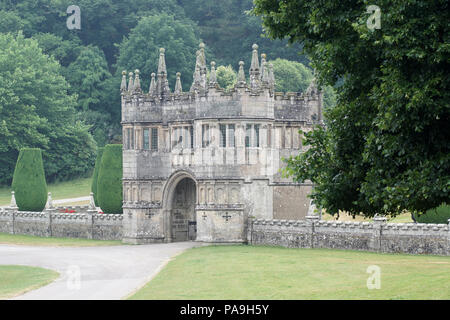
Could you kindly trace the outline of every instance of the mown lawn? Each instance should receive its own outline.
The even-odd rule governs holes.
[[[6,265],[0,265],[0,299],[7,299],[24,293],[28,291],[36,289],[49,283],[56,279],[59,275],[57,272],[43,268],[26,266]]]
[[[89,196],[91,189],[91,178],[81,178],[68,181],[50,184],[48,186],[48,191],[52,193],[52,199],[56,200],[59,199],[75,198],[80,197]],[[11,198],[11,187],[2,187],[0,190],[0,206],[9,205]]]
[[[411,213],[404,213],[394,217],[387,217],[387,223],[412,223],[414,222],[411,217]],[[338,221],[342,221],[363,222],[371,222],[374,220],[371,218],[366,218],[362,216],[355,216],[355,218],[354,218],[350,215],[344,212],[340,214]],[[329,221],[336,221],[336,217],[329,214],[323,214],[322,219],[322,220]]]
[[[43,246],[103,246],[120,245],[123,243],[119,240],[96,240],[73,238],[55,238],[39,237],[27,235],[19,235],[17,234],[13,235],[5,233],[0,233],[0,244],[13,244],[20,245]]]
[[[292,249],[277,247],[251,246],[211,246],[191,249],[176,257],[152,280],[129,299],[450,299],[450,257],[381,254],[365,252],[321,249]],[[372,265],[380,266],[381,272],[381,288],[369,290],[367,286],[367,280],[370,275],[366,269]]]

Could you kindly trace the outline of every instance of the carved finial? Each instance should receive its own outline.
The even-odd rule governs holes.
[[[149,89],[149,93],[151,96],[155,95],[156,91],[156,84],[155,75],[156,77],[155,73],[151,73],[151,80]]]
[[[96,208],[94,197],[94,196],[93,192],[90,192],[89,203],[89,210],[95,210]]]
[[[13,208],[17,208],[17,205],[15,197],[15,193],[13,190],[11,193],[11,198],[10,207]]]
[[[263,70],[262,77],[262,81],[263,85],[269,85],[269,76],[268,74],[269,70],[267,62],[264,61],[264,63],[262,69]]]
[[[269,63],[269,83],[272,89],[273,90],[274,90],[275,84],[275,79],[273,69],[273,64],[271,63]]]
[[[250,68],[250,72],[254,71],[255,72],[259,72],[260,69],[258,55],[258,46],[257,44],[253,44],[252,48],[253,48],[251,64]]]
[[[209,81],[210,86],[215,86],[215,85],[217,82],[216,70],[215,67],[216,64],[213,60],[211,63],[211,70],[210,74]]]
[[[133,84],[133,73],[131,72],[129,72],[129,76],[128,89],[129,92],[132,92],[133,90],[134,85]]]
[[[260,72],[260,76],[261,80],[263,79],[266,66],[265,64],[266,62],[266,55],[267,54],[263,53],[261,55],[261,61]]]
[[[306,94],[311,96],[319,94],[318,93],[318,89],[316,84],[316,80],[315,77],[314,77],[307,89],[306,92]]]
[[[205,44],[203,42],[199,44],[199,49],[200,47],[199,54],[199,62],[200,72],[206,74],[206,60],[204,48],[205,48]]]
[[[126,70],[122,71],[122,78],[121,85],[120,89],[122,93],[123,92],[127,90],[127,86],[126,71],[124,71]]]
[[[246,81],[244,67],[244,62],[240,60],[239,65],[238,77],[238,81],[237,85],[241,87],[246,84]]]
[[[165,61],[165,50],[164,48],[160,48],[160,53],[158,65],[158,77],[156,85],[157,93],[160,96],[165,96],[169,94],[170,93],[170,89],[168,84],[167,75],[167,71]]]
[[[250,85],[253,90],[259,86],[260,74],[260,68],[257,48],[258,50],[258,46],[259,45],[255,44],[251,47],[253,48],[251,64],[249,72],[250,74]]]
[[[47,201],[45,208],[48,209],[52,209],[53,207],[52,195],[51,192],[48,192],[48,196]]]
[[[135,72],[134,89],[133,87],[134,91],[139,91],[141,90],[139,74],[139,70],[137,68],[135,71]]]
[[[176,81],[174,93],[177,94],[181,94],[182,92],[181,78],[181,74],[182,73],[178,72],[176,74]]]
[[[158,74],[163,74],[161,73],[167,74],[166,66],[165,61],[165,50],[164,48],[160,48],[160,53],[158,65],[158,71],[157,69]]]

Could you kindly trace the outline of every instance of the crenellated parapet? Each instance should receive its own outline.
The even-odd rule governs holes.
[[[209,118],[218,116],[223,117],[282,119],[290,119],[295,121],[320,122],[322,118],[322,93],[313,82],[306,92],[291,92],[283,93],[275,92],[275,79],[272,65],[267,62],[266,54],[261,54],[261,64],[259,61],[257,44],[253,45],[251,65],[249,69],[249,78],[248,82],[243,61],[239,62],[237,81],[234,87],[229,90],[225,90],[218,85],[215,61],[211,62],[210,70],[208,70],[203,42],[196,54],[195,69],[193,75],[193,81],[188,92],[183,92],[181,80],[181,74],[177,72],[174,92],[171,91],[167,80],[167,70],[165,60],[165,50],[161,47],[157,73],[152,73],[148,92],[143,91],[140,84],[140,75],[138,69],[128,74],[128,85],[125,70],[122,74],[121,90],[122,100],[122,122],[160,121],[164,119],[176,119],[180,116],[185,119]]]

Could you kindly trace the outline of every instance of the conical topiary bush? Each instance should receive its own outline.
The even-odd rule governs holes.
[[[40,212],[45,208],[47,197],[47,188],[42,158],[42,153],[40,149],[30,148],[25,148],[20,150],[13,177],[12,185],[12,189],[15,193],[15,197],[17,205],[20,211],[31,211]]]
[[[122,213],[122,200],[123,196],[122,191],[122,144],[116,144],[114,145],[106,145],[104,149],[98,174],[97,189],[97,195],[98,205],[100,206],[104,213]]]
[[[94,200],[96,206],[99,206],[99,204],[97,196],[97,187],[99,168],[100,168],[102,155],[103,155],[104,147],[100,147],[97,152],[97,156],[94,169],[92,180],[91,189],[92,194],[93,192]]]

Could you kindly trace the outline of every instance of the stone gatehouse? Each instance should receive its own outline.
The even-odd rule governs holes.
[[[258,45],[253,45],[252,57],[248,80],[243,61],[239,62],[238,81],[232,90],[226,91],[218,86],[214,61],[208,71],[203,43],[197,53],[193,82],[188,92],[183,92],[179,72],[174,91],[169,90],[164,49],[160,49],[160,54],[157,73],[151,74],[151,81],[148,93],[144,93],[141,87],[138,69],[127,76],[124,70],[121,84],[123,143],[123,176],[124,242],[135,243],[165,242],[191,240],[214,242],[245,242],[247,235],[247,222],[249,217],[260,219],[304,219],[308,210],[309,202],[306,197],[312,185],[295,183],[290,179],[282,177],[283,158],[298,154],[302,149],[300,129],[305,132],[322,123],[322,94],[313,83],[304,93],[280,93],[274,91],[275,80],[272,65],[267,63],[265,53],[259,62]]]

